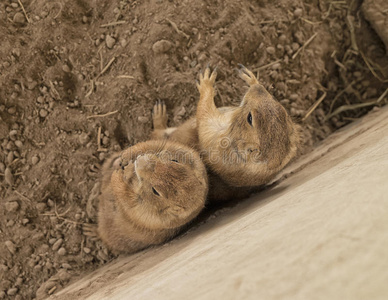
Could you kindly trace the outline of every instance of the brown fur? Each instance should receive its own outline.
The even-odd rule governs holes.
[[[209,174],[209,201],[219,201],[245,197],[259,186],[266,184],[295,156],[300,142],[300,127],[294,123],[281,104],[276,101],[258,82],[253,73],[243,67],[240,72],[240,77],[248,83],[250,87],[243,99],[240,107],[226,107],[216,108],[214,101],[214,85],[216,77],[216,72],[211,73],[208,67],[201,76],[198,86],[200,94],[196,117],[190,119],[176,129],[167,128],[167,116],[164,109],[154,109],[154,121],[163,118],[164,127],[156,128],[153,133],[155,138],[166,138],[186,144],[190,140],[190,146],[195,147],[200,153],[207,166]],[[252,118],[252,126],[248,121],[249,112]]]
[[[114,252],[122,252],[131,253],[152,245],[159,244],[171,238],[178,233],[181,228],[195,218],[203,208],[208,190],[208,184],[205,166],[197,153],[188,147],[174,142],[148,141],[136,145],[124,151],[120,156],[116,154],[105,164],[102,191],[99,201],[98,230],[98,235],[105,244]],[[154,194],[153,188],[157,191],[158,195]]]

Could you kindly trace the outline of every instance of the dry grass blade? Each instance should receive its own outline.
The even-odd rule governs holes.
[[[97,76],[95,79],[97,79],[106,72],[114,61],[115,61],[116,57],[113,57],[102,70]]]
[[[322,96],[313,104],[306,114],[302,119],[302,121],[305,121],[318,106],[325,98],[327,94],[325,91]]]
[[[259,67],[255,69],[254,68],[254,72],[257,72],[265,69],[272,66],[273,65],[277,63],[281,62],[281,59],[274,61],[265,65]]]
[[[295,59],[301,51],[307,47],[314,39],[318,34],[317,32],[315,33],[302,45],[292,57],[292,59]]]
[[[191,37],[179,29],[175,22],[171,21],[170,19],[166,18],[166,19],[174,29],[177,33],[183,36],[187,39],[188,39],[190,38]]]
[[[384,79],[379,76],[375,71],[371,65],[371,64],[368,60],[367,58],[361,50],[360,53],[365,63],[373,75],[380,81],[384,83],[388,82],[388,79]]]
[[[100,117],[104,117],[115,114],[119,111],[117,110],[103,114],[97,115],[88,116],[87,119],[95,118]]]
[[[388,89],[386,89],[384,93],[375,101],[368,102],[364,103],[353,104],[349,105],[344,105],[338,108],[332,113],[328,116],[326,117],[326,121],[327,120],[340,113],[346,111],[350,110],[354,110],[360,108],[371,106],[378,104],[384,98],[388,92]]]
[[[127,22],[123,20],[121,21],[111,22],[111,23],[100,25],[101,28],[109,27],[112,26],[121,25],[126,23]]]
[[[31,23],[28,17],[24,7],[21,1],[22,0],[18,0],[18,2],[21,7],[26,19],[28,23]]]

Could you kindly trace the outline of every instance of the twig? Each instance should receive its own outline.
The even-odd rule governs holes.
[[[122,21],[118,21],[105,24],[101,25],[100,24],[100,28],[103,28],[111,26],[120,25],[124,24],[127,22],[123,20]]]
[[[97,145],[98,147],[96,148],[100,149],[101,143],[101,132],[102,128],[100,127],[98,128],[97,141]]]
[[[357,81],[353,80],[349,85],[344,88],[346,89],[341,90],[334,98],[330,106],[329,113],[329,115],[332,111],[335,103],[343,93],[347,91],[350,88],[352,88],[352,85]]]
[[[60,97],[60,96],[59,92],[56,89],[52,81],[51,80],[49,81],[50,85],[50,93],[53,97],[54,98],[58,100],[62,99]]]
[[[59,15],[61,12],[63,8],[62,4],[59,2],[55,2],[52,4],[59,4],[60,8],[59,12],[56,14],[56,17],[55,15],[53,19],[56,19]]]
[[[57,209],[56,200],[54,203],[54,212],[55,214],[50,213],[46,214],[42,214],[40,215],[49,216],[54,216],[59,219],[64,221],[67,222],[77,225],[82,225],[82,223],[70,220],[63,217],[71,208],[71,207],[65,212],[61,214],[58,214]]]
[[[24,7],[21,1],[22,0],[18,0],[18,2],[21,7],[26,19],[28,23],[31,23],[28,17]]]
[[[376,101],[376,103],[379,103],[382,99],[383,101],[383,98],[387,95],[388,91],[388,87],[383,93]]]
[[[87,119],[99,117],[104,117],[114,114],[118,112],[118,110],[117,110],[103,114],[97,115],[88,116]]]
[[[362,103],[350,105],[344,105],[338,108],[331,114],[325,118],[327,120],[340,113],[344,111],[351,110],[352,110],[369,106],[376,105],[377,103],[377,101],[374,101],[370,102]]]
[[[322,96],[313,104],[306,114],[302,119],[302,121],[305,121],[317,107],[325,98],[327,94],[325,91]]]
[[[128,75],[119,75],[115,78],[120,78],[131,79],[135,79],[135,77]]]
[[[362,51],[360,51],[360,53],[364,61],[371,72],[379,81],[384,82],[382,83],[388,82],[388,79],[384,79],[379,76],[373,69],[371,65],[368,61],[368,60]]]
[[[97,80],[98,78],[106,72],[114,61],[115,61],[116,57],[113,57],[102,70],[96,77],[95,79]]]
[[[166,18],[166,19],[171,25],[175,30],[177,33],[183,36],[187,39],[188,39],[191,37],[179,29],[177,25],[172,21],[170,19]]]
[[[102,72],[104,64],[103,63],[103,59],[102,52],[99,52],[100,60],[100,69]]]
[[[256,72],[267,68],[277,63],[281,62],[281,59],[280,59],[278,60],[277,60],[262,66],[255,69],[254,71],[256,71]]]
[[[85,98],[89,97],[93,92],[94,88],[94,80],[91,80],[91,88],[90,89],[85,96]]]
[[[317,32],[309,38],[297,51],[292,57],[292,59],[295,59],[300,52],[309,45],[318,34]]]
[[[22,194],[20,193],[16,190],[14,190],[15,193],[22,198],[30,203],[32,203],[32,201],[28,198]]]
[[[354,25],[352,20],[353,16],[350,15],[349,11],[348,9],[348,13],[346,17],[346,23],[349,29],[350,33],[351,40],[351,44],[353,49],[358,52],[359,50],[356,40],[355,33]]]

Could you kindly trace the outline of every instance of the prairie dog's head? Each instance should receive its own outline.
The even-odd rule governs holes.
[[[259,185],[267,182],[291,160],[295,156],[299,142],[300,137],[298,125],[294,124],[290,117],[282,105],[275,100],[267,91],[263,86],[259,84],[252,72],[244,68],[240,75],[250,86],[239,107],[235,109],[230,119],[230,123],[222,138],[220,145],[223,152],[222,161],[212,165],[213,169],[228,183],[233,186],[250,186]]]
[[[208,188],[206,169],[197,152],[181,144],[168,141],[147,141],[136,145],[124,151],[121,156],[120,167],[112,173],[111,183],[114,194],[119,207],[125,215],[135,223],[146,228],[157,229],[175,228],[184,225],[198,215],[204,206]]]

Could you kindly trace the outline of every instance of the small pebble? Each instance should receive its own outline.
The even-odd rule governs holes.
[[[0,291],[0,299],[4,299],[6,295],[4,291]]]
[[[20,12],[18,12],[14,15],[13,20],[13,22],[17,24],[21,25],[25,24],[26,20],[24,15]]]
[[[152,49],[154,53],[159,54],[168,52],[171,48],[172,47],[172,43],[170,41],[166,40],[159,40],[153,44]]]
[[[36,209],[40,212],[43,212],[46,208],[47,207],[46,203],[40,202],[42,203],[38,203],[35,205]]]
[[[39,161],[39,157],[35,155],[36,156],[33,156],[31,160],[32,164],[32,165],[36,165]]]
[[[53,251],[57,251],[61,246],[63,242],[63,239],[58,239],[53,245],[52,249]]]
[[[48,115],[48,111],[44,109],[41,109],[39,113],[40,117],[44,118]]]
[[[9,296],[13,296],[16,295],[16,294],[18,290],[17,288],[11,288],[7,291],[7,295]]]
[[[62,256],[66,255],[66,253],[67,253],[65,248],[63,247],[58,250],[58,254]]]
[[[16,140],[15,143],[15,145],[19,148],[20,148],[24,145],[23,144],[20,140]]]
[[[14,182],[14,178],[12,173],[10,169],[11,168],[6,168],[4,174],[5,182],[11,186],[12,186]]]
[[[88,18],[85,16],[82,17],[82,22],[85,23],[89,22],[88,21]]]
[[[12,115],[16,113],[16,107],[11,107],[8,109],[8,113]]]
[[[27,88],[28,90],[32,90],[36,87],[38,83],[36,81],[32,81],[27,83]]]
[[[22,224],[25,225],[29,223],[29,219],[25,218],[22,219]]]
[[[71,72],[71,71],[70,67],[66,64],[65,63],[62,67],[62,70],[67,73]]]
[[[275,48],[271,46],[266,48],[267,53],[271,55],[275,54]]]
[[[90,140],[90,136],[86,133],[84,132],[80,134],[79,137],[79,141],[81,145],[86,145]]]
[[[91,249],[87,247],[84,247],[83,250],[86,254],[89,254],[91,251]]]
[[[116,41],[115,38],[114,38],[109,35],[107,35],[105,39],[106,44],[109,49],[112,49]]]
[[[144,124],[148,123],[149,119],[147,117],[143,116],[139,116],[138,119],[139,122]]]
[[[104,152],[100,152],[99,156],[99,160],[102,161],[106,158],[106,156]]]
[[[11,151],[10,151],[7,156],[7,163],[10,164],[13,162],[14,158],[14,153]]]
[[[102,140],[102,144],[104,145],[108,145],[109,143],[109,137],[105,136],[104,136]]]
[[[8,212],[15,212],[19,209],[19,205],[17,201],[10,201],[5,203],[5,207]]]
[[[11,254],[15,254],[16,252],[16,248],[15,244],[11,241],[10,242],[9,240],[5,242],[5,246],[6,246],[8,250]]]
[[[291,99],[289,100],[295,101],[299,99],[299,95],[295,93],[293,94],[291,94],[289,98]]]
[[[1,162],[0,163],[0,172],[3,173],[4,173],[5,169],[5,164]]]
[[[300,8],[298,8],[294,10],[294,16],[298,18],[302,16],[303,14],[303,10]]]
[[[291,47],[293,51],[296,51],[300,48],[299,44],[294,42],[295,43],[292,43]]]
[[[72,269],[71,265],[67,263],[63,263],[62,266],[63,268],[67,270]]]

